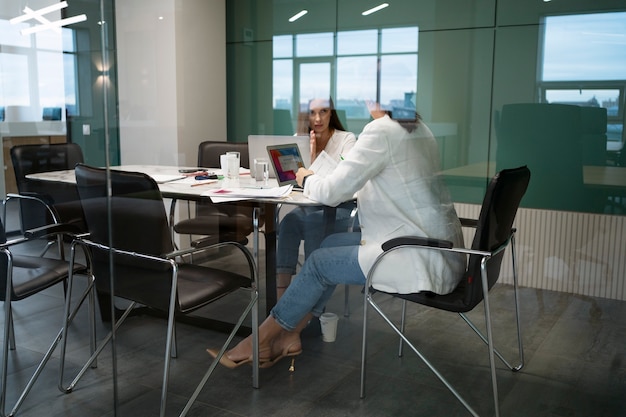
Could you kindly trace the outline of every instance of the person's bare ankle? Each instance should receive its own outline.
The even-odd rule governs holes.
[[[285,292],[291,282],[292,276],[291,274],[282,273],[278,273],[276,277],[276,288],[277,300],[279,300]]]
[[[289,352],[301,350],[301,343],[300,334],[297,332],[292,332],[284,330],[274,341],[272,345],[272,356],[275,356],[284,352],[285,350]]]

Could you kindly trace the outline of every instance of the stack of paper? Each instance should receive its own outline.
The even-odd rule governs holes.
[[[279,198],[287,196],[292,192],[292,184],[280,187],[273,187],[269,188],[255,187],[225,188],[213,189],[202,193],[202,196],[206,196],[210,197],[211,201],[215,203],[248,199],[261,198]]]

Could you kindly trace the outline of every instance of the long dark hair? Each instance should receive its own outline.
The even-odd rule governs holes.
[[[338,116],[338,114],[335,108],[334,103],[331,97],[329,97],[329,106],[331,111],[331,115],[329,123],[329,128],[337,130],[344,131],[346,130],[342,124]]]
[[[334,130],[346,131],[342,123],[339,118],[337,111],[336,111],[332,97],[328,98],[329,107],[331,114],[329,122],[329,129]],[[309,123],[309,111],[305,112],[300,112],[297,132],[300,134],[308,134],[312,129]],[[314,99],[310,99],[309,102],[309,110],[310,108],[310,104]]]

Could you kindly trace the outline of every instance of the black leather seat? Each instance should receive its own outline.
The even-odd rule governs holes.
[[[53,286],[65,284],[71,270],[75,274],[86,274],[86,266],[75,262],[72,266],[66,260],[47,258],[39,256],[12,254],[13,250],[33,240],[68,232],[77,232],[77,228],[71,228],[65,225],[55,225],[28,232],[25,237],[15,238],[7,241],[4,228],[0,221],[0,249],[2,253],[0,257],[0,301],[4,302],[4,334],[2,358],[0,409],[2,415],[14,415],[20,407],[49,360],[60,340],[60,330],[29,380],[11,411],[7,414],[6,407],[6,401],[9,349],[15,350],[15,336],[13,330],[12,305],[16,302],[32,300],[29,298]],[[17,249],[17,253],[24,253],[24,249]],[[16,382],[21,378],[14,378],[12,382]],[[23,322],[29,322],[27,317]],[[87,291],[92,290],[89,285]]]

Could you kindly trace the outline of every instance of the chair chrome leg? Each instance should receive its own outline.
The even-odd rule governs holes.
[[[15,338],[14,327],[12,312],[12,309],[11,312],[11,316],[6,320],[8,320],[9,328],[9,342],[10,342],[9,346],[10,350],[15,350],[16,348]]]
[[[176,322],[175,319],[173,323],[172,334],[172,342],[170,358],[177,358],[177,346],[176,327]]]
[[[406,320],[406,315],[407,301],[403,299],[402,302],[401,316],[401,320],[400,331],[404,334],[405,330]],[[398,353],[398,357],[402,357],[403,355],[403,342],[402,338],[400,338],[399,343]]]
[[[247,307],[244,313],[242,314],[217,355],[204,375],[183,409],[178,417],[183,417],[187,415],[193,404],[202,390],[215,369],[219,363],[221,358],[234,338],[238,330],[241,326],[243,322],[252,309],[257,310],[256,315],[257,326],[254,326],[255,316],[254,310],[252,313],[253,323],[253,386],[256,378],[257,389],[258,387],[258,368],[259,370],[258,346],[258,291],[253,290],[252,301]]]
[[[363,314],[362,337],[361,366],[360,385],[360,398],[365,398],[366,372],[367,341],[367,327],[368,313],[371,295],[367,286],[364,291]]]
[[[4,338],[2,356],[0,383],[2,384],[0,394],[0,412],[4,417],[5,413],[6,393],[6,389],[8,366],[8,357],[10,333],[10,327],[12,313],[11,306],[11,278],[12,264],[10,256],[8,256],[7,269],[7,278],[4,308],[4,316],[5,320],[4,327]]]
[[[480,417],[477,413],[452,385],[448,381],[434,366],[408,339],[398,327],[385,315],[380,307],[376,304],[372,298],[370,298],[369,303],[379,315],[396,333],[404,342],[424,363],[458,400],[474,417]]]
[[[105,337],[71,383],[66,387],[63,386],[64,366],[64,359],[66,347],[65,344],[67,340],[67,328],[64,328],[64,336],[63,334],[64,343],[62,346],[61,358],[62,356],[60,373],[59,388],[61,392],[68,393],[72,392],[75,386],[85,373],[89,367],[92,367],[92,365],[102,351],[113,337],[113,333],[118,329],[132,311],[137,304],[136,302],[132,302],[127,308],[119,319],[115,323],[113,330]]]
[[[518,340],[519,359],[519,363],[517,366],[510,368],[515,372],[516,372],[522,369],[524,365],[524,357],[522,335],[521,329],[520,308],[518,289],[517,269],[516,258],[515,233],[514,231],[511,238],[511,253],[512,261],[513,277],[514,295],[516,316],[516,320]]]
[[[481,274],[483,294],[483,299],[487,337],[488,341],[489,359],[491,374],[493,396],[495,412],[495,417],[500,417],[499,406],[499,402],[498,389],[496,375],[494,347],[489,299],[488,291],[489,293],[486,264],[489,258],[485,257],[481,261]]]

